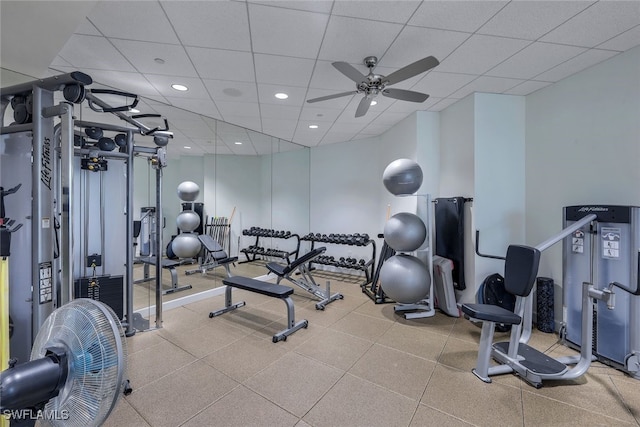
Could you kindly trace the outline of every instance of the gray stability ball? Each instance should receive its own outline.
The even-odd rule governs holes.
[[[415,251],[424,243],[427,232],[425,224],[420,217],[412,213],[404,212],[392,216],[385,224],[384,229],[384,239],[387,244],[396,251],[400,252],[407,251]]]
[[[423,172],[419,165],[414,161],[410,159],[399,159],[390,163],[385,169],[383,175],[383,183],[386,189],[392,194],[398,196],[415,194],[421,186],[423,179]]]
[[[181,233],[172,240],[171,246],[172,250],[177,257],[182,258],[195,258],[201,250],[201,243],[196,234],[188,233]]]
[[[176,221],[177,227],[183,232],[191,232],[195,230],[199,226],[200,222],[200,218],[196,212],[187,210],[182,212],[177,216]]]
[[[196,200],[198,196],[200,191],[199,187],[195,182],[189,181],[185,181],[178,185],[177,190],[178,197],[183,201],[187,202],[191,202]]]
[[[427,269],[423,262],[414,256],[403,254],[398,254],[385,261],[380,271],[380,279],[381,287],[387,296],[398,303],[407,304],[415,303],[427,297],[429,293],[431,282],[431,278]]]

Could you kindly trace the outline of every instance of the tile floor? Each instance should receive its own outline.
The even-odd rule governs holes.
[[[248,302],[245,307],[210,320],[207,313],[224,305],[222,296],[213,297],[164,312],[163,329],[138,333],[129,339],[129,376],[134,392],[120,401],[107,422],[106,426],[318,426],[504,426],[640,426],[640,381],[596,362],[584,377],[570,382],[549,382],[539,391],[512,375],[495,376],[492,384],[481,383],[470,371],[475,365],[480,329],[463,318],[453,318],[440,313],[428,319],[406,320],[394,313],[392,304],[374,304],[353,281],[338,281],[333,278],[332,291],[342,292],[345,298],[328,305],[325,311],[316,311],[312,301],[297,288],[295,296],[296,320],[307,319],[310,327],[296,332],[284,342],[272,343],[271,336],[286,325],[286,310],[282,301],[234,289],[234,297]],[[535,331],[530,344],[555,356],[576,353],[557,343],[557,336]],[[195,275],[193,281],[217,280]]]

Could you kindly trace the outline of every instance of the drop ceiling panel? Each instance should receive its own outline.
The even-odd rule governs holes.
[[[552,83],[548,82],[536,81],[532,80],[528,80],[504,92],[505,94],[516,95],[527,95],[552,84]]]
[[[597,47],[601,49],[608,49],[620,51],[624,51],[632,48],[637,45],[640,40],[640,24],[630,29],[615,37],[614,37],[599,45]]]
[[[225,121],[228,121],[227,115],[232,116],[257,117],[258,118],[260,117],[258,105],[254,103],[221,101],[216,103],[217,106]]]
[[[599,1],[540,39],[542,41],[566,44],[587,47],[593,47],[604,42],[637,25],[640,20],[640,1]]]
[[[346,17],[332,16],[329,22],[322,46],[318,58],[326,60],[354,63],[361,63],[366,56],[373,56],[382,57],[402,29],[402,25],[398,24],[371,21]]]
[[[323,105],[319,103],[315,104],[305,104],[302,109],[300,116],[300,121],[308,121],[308,124],[313,124],[331,122],[335,121],[342,111],[342,109],[324,108],[320,106]]]
[[[272,135],[287,140],[291,140],[295,131],[297,123],[297,120],[277,119],[269,119],[267,120],[263,120],[263,132],[269,135]]]
[[[210,2],[200,1],[195,2],[187,1],[164,1],[160,3],[166,12],[173,27],[182,43],[186,46],[193,46],[245,51],[250,51],[251,47],[246,6],[243,2],[234,2],[214,1]]]
[[[444,59],[436,69],[440,72],[448,72],[472,74],[482,74],[522,49],[532,42],[521,40],[481,35],[474,35],[467,40],[455,51],[451,55]]]
[[[179,45],[171,45],[147,42],[143,42],[114,39],[109,40],[141,74],[158,74],[191,77],[196,77],[198,76],[187,55],[183,47]]]
[[[258,97],[255,82],[240,82],[236,81],[214,80],[204,79],[203,81],[212,98],[216,102],[258,102]]]
[[[613,56],[618,54],[618,52],[605,50],[594,49],[590,49],[585,52],[547,71],[534,77],[538,80],[548,81],[553,82],[558,81],[566,77],[605,60]]]
[[[578,55],[587,49],[571,46],[535,42],[487,72],[487,75],[512,78],[530,79]]]
[[[288,0],[284,1],[272,0],[247,0],[247,3],[251,3],[260,4],[291,9],[308,11],[328,14],[330,13],[334,2],[331,0],[315,0],[311,1],[299,0]]]
[[[444,59],[448,56],[466,40],[469,38],[470,34],[458,32],[407,26],[402,31],[389,50],[380,61],[380,66],[398,68],[403,67],[427,56],[433,56],[440,61]]]
[[[305,97],[307,89],[302,87],[297,87],[282,85],[258,84],[258,91],[260,102],[264,104],[272,104],[294,106],[300,107],[305,104]],[[275,97],[275,93],[285,93],[289,96],[284,101]]]
[[[485,76],[481,76],[451,95],[451,98],[463,98],[470,94],[475,92],[490,93],[495,93],[500,94],[510,89],[523,82],[523,80]]]
[[[199,76],[204,79],[226,80],[250,82],[254,82],[255,80],[253,57],[251,53],[231,50],[215,49],[191,47],[186,47],[186,50],[197,71]]]
[[[441,111],[445,109],[451,105],[459,101],[459,99],[453,98],[445,98],[440,101],[429,109],[429,111]]]
[[[179,40],[174,33],[164,12],[159,3],[154,1],[109,1],[105,2],[99,2],[91,12],[89,19],[106,37],[163,43],[179,44]]]
[[[351,140],[356,134],[352,133],[330,132],[328,132],[321,141],[318,145],[325,145],[344,142]]]
[[[314,61],[309,59],[296,58],[273,55],[255,54],[254,57],[258,83],[275,84],[279,84],[291,86],[306,87],[309,83],[313,71]]]
[[[280,119],[297,120],[300,114],[301,107],[295,106],[283,105],[269,104],[265,104],[261,103],[260,105],[261,115],[263,119]]]
[[[315,59],[321,44],[329,15],[253,4],[248,4],[253,52]]]
[[[315,67],[309,86],[310,88],[323,89],[329,89],[336,93],[343,92],[356,89],[356,83],[351,80],[336,69],[332,64],[333,61],[323,61],[319,60],[315,62]],[[361,62],[351,63],[352,65],[363,74],[367,74],[367,69]]]
[[[443,29],[467,32],[474,32],[509,2],[506,1],[424,1],[413,16],[409,21],[409,25]]]
[[[332,13],[334,15],[378,21],[398,23],[404,24],[412,15],[421,3],[420,1],[411,1],[407,0],[401,1],[377,0],[373,5],[370,1],[339,0],[334,2]]]
[[[250,129],[262,130],[262,123],[260,117],[256,115],[252,116],[248,116],[236,114],[228,113],[223,115],[223,120],[235,125],[244,127]]]
[[[445,98],[478,77],[476,75],[438,72],[434,70],[426,75],[415,85],[410,89],[416,91],[426,93],[433,97]]]
[[[535,40],[557,27],[586,8],[594,2],[590,1],[512,1],[502,9],[490,20],[478,30],[479,34]]]
[[[102,33],[99,32],[93,24],[89,20],[89,18],[87,18],[81,22],[75,32],[75,34],[86,35],[102,36]]]
[[[221,116],[215,104],[209,99],[178,98],[174,97],[167,97],[171,104],[177,107],[197,114],[201,114],[213,118],[220,119]]]
[[[117,71],[127,71],[132,72],[136,71],[128,61],[103,37],[99,37],[80,35],[72,35],[59,54],[63,59],[75,67],[80,67],[86,69],[110,70]]]
[[[209,96],[203,83],[199,78],[187,77],[177,77],[164,75],[146,74],[147,78],[160,94],[167,97],[186,98],[209,99]],[[187,86],[188,90],[186,91],[179,91],[172,88],[172,84],[179,84]]]

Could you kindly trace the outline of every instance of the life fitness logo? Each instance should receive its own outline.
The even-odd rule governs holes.
[[[582,207],[577,211],[580,212],[608,212],[609,210],[610,209],[606,207],[594,206],[585,206],[587,207]]]

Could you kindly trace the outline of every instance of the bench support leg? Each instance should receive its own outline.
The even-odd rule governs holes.
[[[177,270],[174,268],[169,268],[170,274],[171,272],[172,283],[172,287],[163,291],[163,295],[165,295],[185,290],[193,288],[191,287],[193,286],[189,285],[178,286],[178,277]]]
[[[287,337],[302,328],[307,328],[308,324],[308,320],[303,320],[296,323],[295,320],[295,313],[294,304],[293,300],[289,297],[283,299],[287,307],[287,328],[275,334],[272,339],[273,342],[276,343],[280,341],[286,341]]]
[[[495,326],[495,322],[483,321],[476,366],[472,371],[474,375],[484,382],[491,383],[492,381],[489,375],[489,367],[491,358],[493,341]]]
[[[244,306],[247,304],[243,301],[239,302],[235,304],[232,303],[232,286],[226,286],[225,293],[225,307],[221,309],[209,313],[209,319],[223,314]]]

